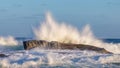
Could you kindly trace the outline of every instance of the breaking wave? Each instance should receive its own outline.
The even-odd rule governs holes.
[[[13,38],[15,37],[10,36],[6,37],[2,37],[1,35],[0,40],[0,45],[18,45],[18,41]]]
[[[1,36],[0,39],[0,53],[5,52],[13,51],[18,50],[24,49],[23,48],[23,46],[20,41],[16,40],[13,36],[9,36],[5,37]]]
[[[12,53],[8,53],[8,52],[5,54],[11,55],[7,58],[1,58],[0,61],[1,61],[0,64],[0,68],[85,68],[83,67],[88,68],[112,68],[110,67],[115,68],[119,68],[119,64],[118,66],[117,63],[120,64],[120,59],[119,57],[120,55],[108,54],[105,55],[96,53],[95,52],[87,51],[78,51],[72,50],[74,51],[70,50],[48,50],[36,49],[32,49],[34,50],[24,51],[19,51]]]
[[[74,43],[78,44],[76,43],[83,44],[87,44],[99,47],[104,48],[107,50],[116,54],[120,54],[120,44],[105,43],[95,37],[92,32],[90,28],[90,25],[89,24],[84,27],[82,31],[81,29],[81,31],[75,28],[70,25],[63,23],[65,22],[60,23],[56,21],[52,18],[52,16],[50,12],[47,12],[46,15],[46,21],[45,21],[41,24],[40,25],[38,28],[34,28],[34,30],[35,38],[39,40],[55,41],[57,41],[67,43]]]

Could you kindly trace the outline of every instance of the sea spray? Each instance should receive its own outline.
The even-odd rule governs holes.
[[[23,46],[21,42],[22,41],[18,41],[12,36],[7,36],[5,37],[1,36],[0,39],[0,52],[6,52],[10,51],[23,50]]]
[[[0,40],[0,45],[18,45],[18,41],[13,38],[15,37],[10,36],[6,37],[2,37],[1,35]]]
[[[90,28],[90,25],[89,24],[84,27],[83,30],[79,31],[81,30],[78,30],[75,28],[69,25],[64,23],[60,23],[56,21],[52,18],[52,16],[50,12],[47,12],[46,15],[46,21],[42,23],[41,23],[39,27],[34,29],[35,38],[38,40],[42,40],[53,41],[57,41],[65,43],[71,43],[82,44],[86,44],[96,46],[101,48],[105,48],[107,50],[116,54],[120,54],[120,44],[105,43],[95,37],[93,33]]]
[[[60,24],[58,23],[54,20],[53,19],[51,16],[52,15],[48,12],[46,15],[46,22],[43,22],[39,28],[35,29],[34,30],[34,34],[35,32],[36,39],[41,39],[49,41],[57,41],[66,43],[70,42],[68,43],[79,43],[79,37],[80,39],[79,31],[77,29],[73,28],[72,27],[72,26],[64,24],[65,23]]]

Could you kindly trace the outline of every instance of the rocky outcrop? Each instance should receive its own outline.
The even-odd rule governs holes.
[[[95,51],[99,53],[107,53],[112,54],[112,53],[108,51],[103,48],[101,48],[89,45],[82,44],[78,44],[66,43],[62,43],[55,41],[48,42],[43,40],[38,40],[40,41],[36,40],[28,40],[30,41],[25,41],[23,42],[24,46],[24,49],[27,50],[37,47],[43,48],[46,49],[66,49],[77,50],[75,49],[80,50],[86,50]]]

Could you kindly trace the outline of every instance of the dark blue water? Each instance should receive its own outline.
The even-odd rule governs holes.
[[[110,43],[120,43],[120,39],[101,39],[105,42]]]

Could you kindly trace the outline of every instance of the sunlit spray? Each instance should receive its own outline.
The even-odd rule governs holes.
[[[47,12],[46,15],[46,20],[42,23],[41,23],[39,27],[34,29],[35,38],[38,40],[43,40],[52,41],[56,41],[66,43],[71,43],[82,44],[86,44],[95,46],[99,47],[104,48],[109,51],[111,52],[120,54],[120,44],[113,44],[105,43],[95,37],[90,28],[90,25],[88,24],[82,29],[84,30],[79,31],[81,30],[78,30],[70,25],[63,23],[58,22],[54,20],[50,12]]]

